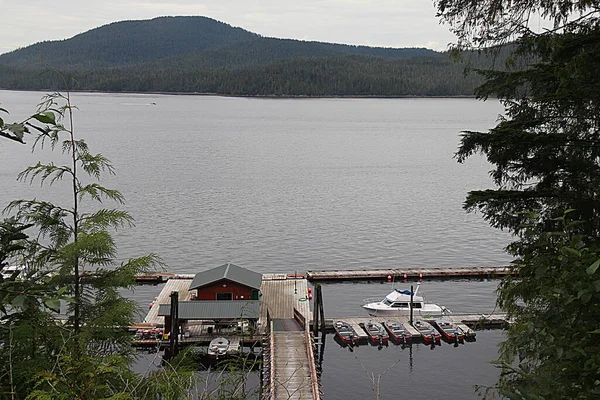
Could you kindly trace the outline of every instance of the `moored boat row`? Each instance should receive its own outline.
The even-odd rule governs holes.
[[[363,343],[367,341],[374,345],[387,345],[389,340],[398,345],[404,345],[416,340],[426,344],[439,344],[442,339],[447,342],[452,343],[464,343],[466,335],[464,331],[450,320],[438,319],[428,320],[418,319],[411,325],[395,320],[388,320],[380,322],[371,320],[358,324],[364,333],[358,334],[352,324],[346,321],[336,321],[334,325],[336,333],[336,339],[343,345],[358,345],[362,338]]]

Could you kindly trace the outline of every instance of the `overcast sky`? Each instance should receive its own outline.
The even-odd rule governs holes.
[[[433,0],[154,0],[0,0],[0,54],[41,41],[65,39],[94,28],[116,21],[149,19],[160,16],[193,15],[206,16],[266,36],[272,37],[389,47],[425,47],[442,51],[454,38],[445,25],[440,25],[436,18]]]

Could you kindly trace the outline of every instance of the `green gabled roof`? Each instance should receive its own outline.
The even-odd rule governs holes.
[[[196,289],[219,281],[225,279],[256,289],[260,289],[262,279],[262,275],[230,263],[218,267],[197,273],[194,278],[190,286],[190,290]]]
[[[179,319],[190,320],[202,320],[249,319],[258,319],[260,310],[260,301],[256,300],[239,301],[223,300],[217,300],[213,301],[195,301],[179,302],[178,309]],[[166,316],[170,315],[171,304],[160,304],[158,314],[160,316]]]

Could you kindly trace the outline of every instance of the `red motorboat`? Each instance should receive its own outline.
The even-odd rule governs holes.
[[[464,342],[464,333],[450,321],[445,321],[441,320],[434,322],[439,331],[444,339],[451,342]]]
[[[354,330],[351,325],[346,322],[342,321],[335,321],[334,328],[336,332],[336,336],[343,344],[350,345],[358,344],[359,338]]]
[[[387,344],[389,337],[386,331],[380,323],[370,321],[365,323],[363,327],[365,331],[369,336],[369,340],[374,344]]]
[[[382,323],[382,324],[389,334],[390,339],[394,342],[398,344],[404,344],[412,340],[412,335],[404,326],[404,325],[398,322],[391,321],[387,321]]]
[[[418,320],[413,323],[414,328],[418,330],[421,335],[422,340],[425,344],[429,344],[440,343],[441,339],[441,335],[434,328],[431,324],[422,320]]]

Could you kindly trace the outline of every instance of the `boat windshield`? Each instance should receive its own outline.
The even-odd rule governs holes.
[[[383,304],[388,305],[386,306],[391,306],[393,302],[391,301],[386,298],[386,299],[383,300]]]

